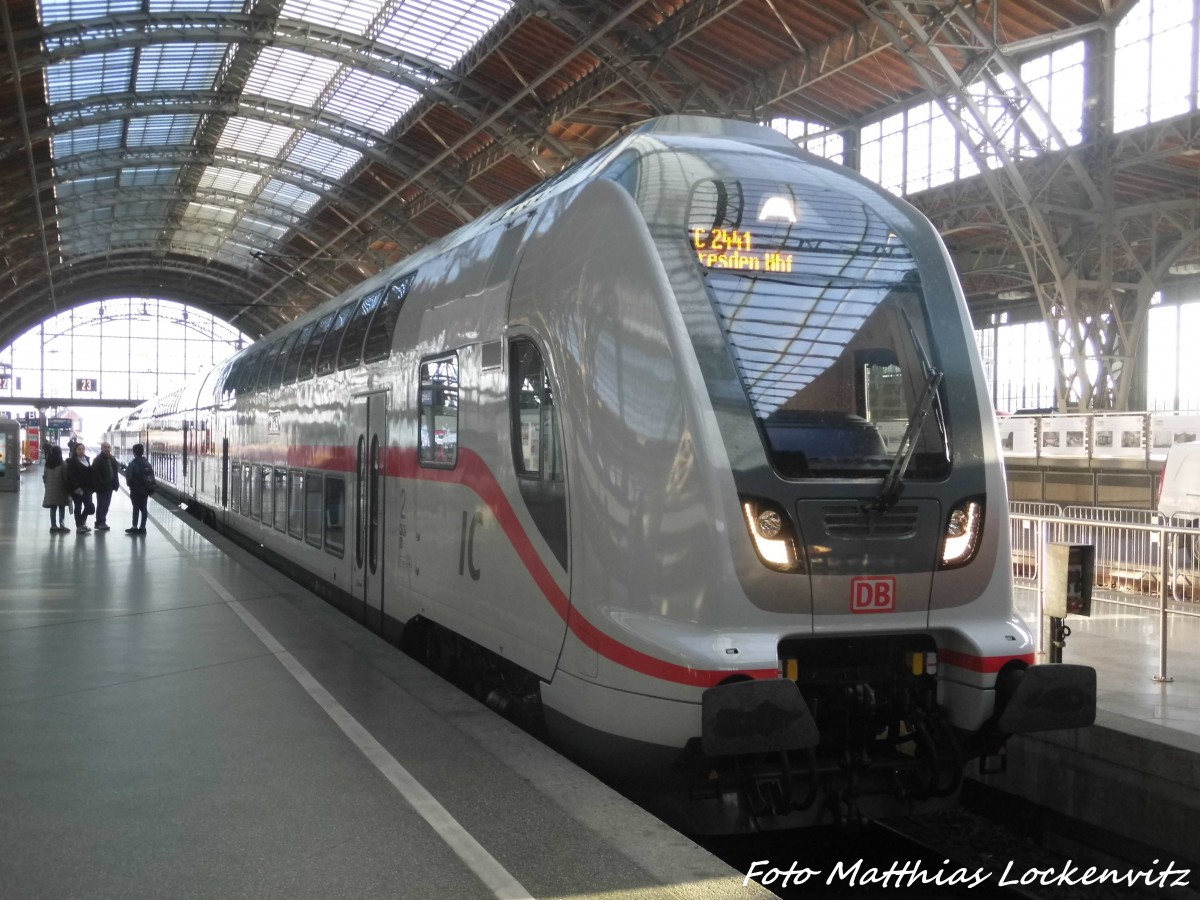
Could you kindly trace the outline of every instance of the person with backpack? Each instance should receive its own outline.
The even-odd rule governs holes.
[[[144,458],[144,448],[141,443],[133,444],[132,451],[135,457],[126,466],[125,476],[133,508],[133,526],[124,532],[128,535],[146,535],[147,506],[148,498],[156,489],[156,482],[151,463]]]
[[[90,461],[86,455],[85,445],[81,442],[75,442],[71,449],[71,457],[66,461],[68,485],[70,489],[77,535],[89,535],[92,531],[87,525],[87,518],[96,510],[92,501],[92,482]]]

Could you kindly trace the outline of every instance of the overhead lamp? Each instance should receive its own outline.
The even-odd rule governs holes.
[[[774,195],[766,198],[763,203],[758,216],[759,221],[779,220],[794,224],[797,220],[794,207],[790,198],[778,195]]]

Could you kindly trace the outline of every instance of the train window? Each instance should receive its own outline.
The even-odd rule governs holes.
[[[322,540],[322,526],[323,476],[319,473],[308,473],[305,480],[304,523],[305,541],[311,545],[320,548]]]
[[[241,394],[251,392],[257,375],[258,364],[261,360],[261,348],[255,347],[247,352],[238,371],[234,388],[237,393]]]
[[[279,388],[284,383],[284,372],[300,333],[299,331],[295,331],[284,340],[275,358],[270,379],[267,385],[269,389]]]
[[[261,518],[261,500],[255,471],[257,467],[248,464],[244,466],[243,474],[244,480],[243,487],[245,492],[243,509],[245,514],[253,518]]]
[[[338,370],[353,367],[361,362],[364,339],[373,314],[379,306],[387,288],[382,288],[365,297],[356,309],[344,333],[337,361]]]
[[[318,355],[323,341],[332,324],[336,312],[330,312],[317,322],[301,357],[297,374],[298,380],[305,380],[314,376]]]
[[[288,358],[284,365],[283,384],[291,384],[297,380],[297,372],[306,348],[317,323],[313,322],[307,325],[301,330]]]
[[[287,469],[277,467],[274,471],[274,526],[276,530],[283,532],[287,529],[288,510],[287,505],[288,498],[287,487]]]
[[[556,409],[547,368],[537,346],[527,340],[513,340],[510,345],[509,381],[512,451],[522,497],[541,534],[563,567],[567,566],[567,545],[566,489],[562,467]]]
[[[458,444],[459,402],[459,370],[457,353],[446,355],[421,362],[418,404],[419,432],[418,436],[419,458],[423,466],[452,468],[456,464]]]
[[[255,346],[248,353],[245,361],[239,373],[236,389],[239,394],[251,393],[257,376],[258,365],[261,361],[262,348]]]
[[[303,539],[304,535],[305,513],[305,473],[301,470],[293,470],[289,472],[288,527],[288,533],[294,538]]]
[[[369,325],[363,348],[363,362],[370,362],[386,358],[390,353],[393,341],[395,327],[401,309],[415,279],[416,272],[412,272],[393,283],[387,289]]]
[[[257,496],[262,507],[258,510],[261,514],[261,521],[270,528],[273,518],[272,470],[270,466],[261,466],[259,469],[260,483]]]
[[[341,557],[344,549],[345,495],[344,479],[338,476],[327,476],[325,480],[324,501],[324,542],[326,551]]]
[[[548,375],[540,353],[532,341],[518,340],[511,343],[510,392],[512,407],[514,460],[519,475],[553,481],[562,481],[562,475],[556,425],[556,414]]]
[[[350,321],[360,300],[354,300],[338,309],[320,350],[316,370],[318,376],[326,375],[334,371],[336,367],[341,341],[347,325]]]
[[[242,355],[237,357],[229,368],[225,371],[222,387],[222,398],[235,393],[237,382],[245,357]]]
[[[241,464],[237,462],[232,462],[229,469],[230,477],[229,490],[230,508],[233,513],[240,513],[242,509],[241,486],[242,486],[241,471]]]
[[[937,480],[949,473],[950,456],[937,388],[938,344],[913,251],[872,204],[815,180],[789,183],[746,178],[737,180],[704,179],[693,187],[686,235],[704,276],[733,368],[706,366],[706,377],[719,378],[724,370],[737,377],[757,420],[771,464],[786,478],[860,478],[888,476],[910,422],[916,431],[906,477]],[[727,393],[734,385],[709,385],[712,392]]]
[[[254,391],[261,392],[268,389],[275,362],[282,347],[282,341],[274,340],[264,353],[254,387]]]

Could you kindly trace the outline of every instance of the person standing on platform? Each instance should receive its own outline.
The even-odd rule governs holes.
[[[43,507],[50,510],[51,521],[50,534],[67,533],[71,530],[65,526],[65,512],[71,496],[71,491],[68,484],[68,472],[64,462],[61,447],[52,446],[47,450],[45,466],[42,477],[45,488]]]
[[[146,535],[147,506],[148,498],[155,490],[156,482],[151,464],[144,457],[144,446],[138,442],[131,447],[135,458],[127,465],[125,474],[133,508],[133,526],[124,532],[128,535]]]
[[[75,442],[72,448],[72,454],[67,463],[68,481],[71,491],[77,534],[86,535],[91,533],[91,529],[87,527],[87,517],[93,513],[91,470],[90,461],[87,457],[85,445],[81,442]]]
[[[118,466],[111,452],[111,444],[105,441],[101,446],[101,451],[92,463],[92,478],[96,493],[96,510],[95,531],[110,531],[106,519],[113,492],[119,489]]]

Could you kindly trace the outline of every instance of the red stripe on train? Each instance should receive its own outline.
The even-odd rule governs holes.
[[[778,670],[699,670],[661,660],[627,646],[601,631],[573,608],[530,540],[502,489],[486,464],[475,452],[460,447],[456,466],[452,469],[420,466],[415,449],[388,448],[384,469],[387,475],[401,478],[459,484],[474,491],[493,513],[525,567],[551,606],[583,643],[613,662],[649,676],[691,686],[710,687],[734,673],[759,678],[779,676]]]
[[[779,677],[777,669],[739,670],[702,670],[676,664],[650,656],[624,644],[603,632],[574,609],[533,545],[494,475],[478,453],[460,447],[455,468],[440,468],[420,465],[416,449],[388,447],[385,452],[383,470],[386,476],[464,486],[477,494],[496,518],[524,566],[547,601],[581,642],[615,663],[651,677],[695,687],[711,687],[733,674],[761,678]],[[357,448],[341,446],[289,446],[287,453],[287,466],[353,473],[357,465]],[[1012,659],[1034,664],[1034,654],[996,657],[983,657],[941,648],[938,659],[947,664],[982,673],[996,673]]]
[[[1011,656],[981,656],[948,649],[938,649],[938,656],[939,662],[981,673],[992,674],[999,672],[1006,664],[1012,661],[1018,661],[1033,665],[1035,660],[1033,653],[1015,655]]]

